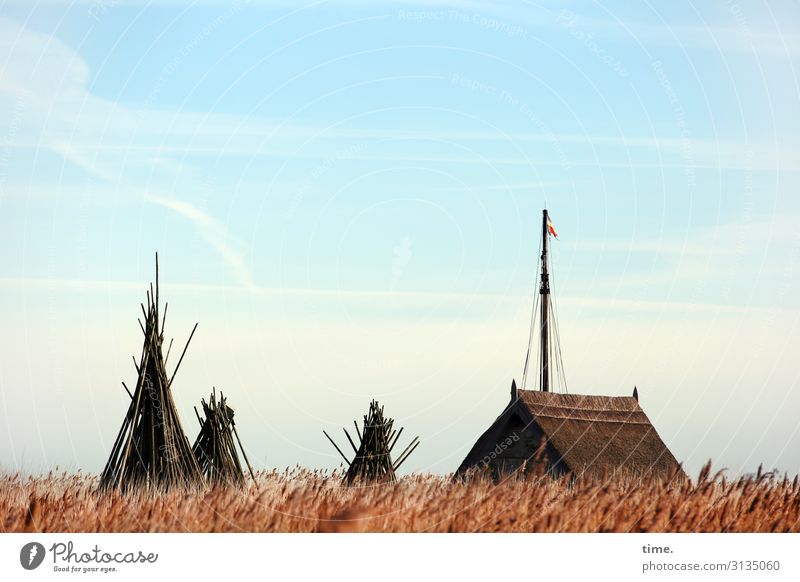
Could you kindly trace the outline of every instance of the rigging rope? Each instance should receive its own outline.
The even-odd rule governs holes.
[[[557,313],[558,311],[556,303],[555,294],[551,294],[551,319],[554,323],[555,342],[554,349],[554,358],[557,374],[557,380],[565,393],[568,393],[567,381],[563,361],[561,349],[561,345],[560,328]],[[551,274],[552,283],[551,288],[555,288],[554,274]]]
[[[534,340],[534,335],[536,331],[536,315],[539,302],[539,281],[537,280],[534,286],[534,295],[531,314],[529,337],[522,380],[521,389],[525,390],[527,385],[527,377],[529,366],[530,355]],[[541,241],[537,253],[536,273],[540,272],[541,258]],[[540,358],[537,358],[537,371],[541,366]]]

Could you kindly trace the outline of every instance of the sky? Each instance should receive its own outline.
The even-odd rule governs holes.
[[[794,2],[529,2],[334,0],[317,2],[120,0],[0,0],[0,412],[0,470],[34,473],[55,469],[98,473],[105,462],[128,405],[122,382],[132,385],[142,340],[137,318],[159,252],[161,295],[170,305],[165,334],[182,347],[195,322],[200,323],[172,389],[190,440],[198,431],[192,408],[216,386],[230,399],[247,453],[256,468],[337,467],[340,459],[321,431],[336,435],[365,413],[372,398],[422,443],[401,471],[451,473],[507,403],[511,381],[523,373],[543,206],[547,206],[560,238],[552,244],[553,286],[569,392],[628,396],[637,385],[642,406],[668,446],[693,476],[708,459],[734,476],[764,468],[800,473],[799,385],[800,309],[800,84],[795,66],[800,54],[800,7]]]

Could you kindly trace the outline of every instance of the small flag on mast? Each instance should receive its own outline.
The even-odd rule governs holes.
[[[557,240],[558,236],[554,225],[548,215],[547,222],[547,227],[549,234],[556,238]]]

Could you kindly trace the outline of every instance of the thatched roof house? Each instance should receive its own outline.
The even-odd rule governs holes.
[[[549,274],[548,244],[550,236],[558,236],[545,208],[542,215],[542,228],[539,295],[534,304],[522,383],[525,388],[530,363],[538,363],[536,390],[518,390],[512,381],[511,401],[503,412],[479,439],[455,473],[460,477],[469,471],[488,472],[495,479],[520,471],[537,473],[544,472],[557,476],[569,473],[575,478],[592,478],[647,477],[665,480],[683,479],[685,474],[639,405],[636,387],[631,397],[593,396],[567,393],[557,320]],[[534,352],[534,339],[539,335],[538,349]],[[558,384],[564,392],[553,391]]]
[[[637,395],[630,397],[596,396],[521,390],[512,385],[512,402],[478,440],[455,474],[462,475],[469,470],[489,471],[494,480],[523,468],[526,472],[544,470],[556,476],[571,472],[576,477],[652,477],[668,480],[685,476],[677,461],[661,439],[639,404]]]

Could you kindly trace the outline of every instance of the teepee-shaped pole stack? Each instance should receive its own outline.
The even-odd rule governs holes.
[[[419,444],[419,440],[416,436],[398,458],[396,462],[392,461],[391,454],[404,428],[393,430],[393,419],[385,419],[383,409],[374,399],[370,405],[368,414],[364,416],[363,427],[359,432],[358,424],[354,422],[356,433],[361,442],[357,448],[348,432],[344,429],[345,434],[354,451],[355,455],[352,461],[348,460],[327,432],[323,432],[349,466],[344,478],[346,484],[351,485],[359,481],[370,482],[385,482],[392,483],[396,482],[396,471],[400,466],[416,448]]]
[[[162,355],[163,327],[166,316],[166,306],[162,318],[159,308],[158,258],[156,254],[156,282],[147,293],[147,308],[141,306],[146,323],[139,322],[145,338],[139,364],[134,361],[139,379],[132,394],[123,383],[130,398],[128,410],[101,477],[101,488],[126,490],[138,488],[164,489],[175,486],[198,486],[204,483],[203,476],[181,425],[171,391],[172,383],[196,329],[196,323],[171,377],[166,372],[166,361],[169,356],[169,348],[166,358]]]
[[[242,486],[246,480],[238,455],[234,437],[241,451],[251,477],[255,481],[253,472],[243,448],[235,426],[233,409],[228,406],[224,395],[220,392],[219,401],[214,388],[207,404],[205,400],[201,401],[205,419],[201,419],[195,407],[195,412],[200,423],[200,432],[193,446],[193,450],[202,472],[208,483],[213,484]]]

